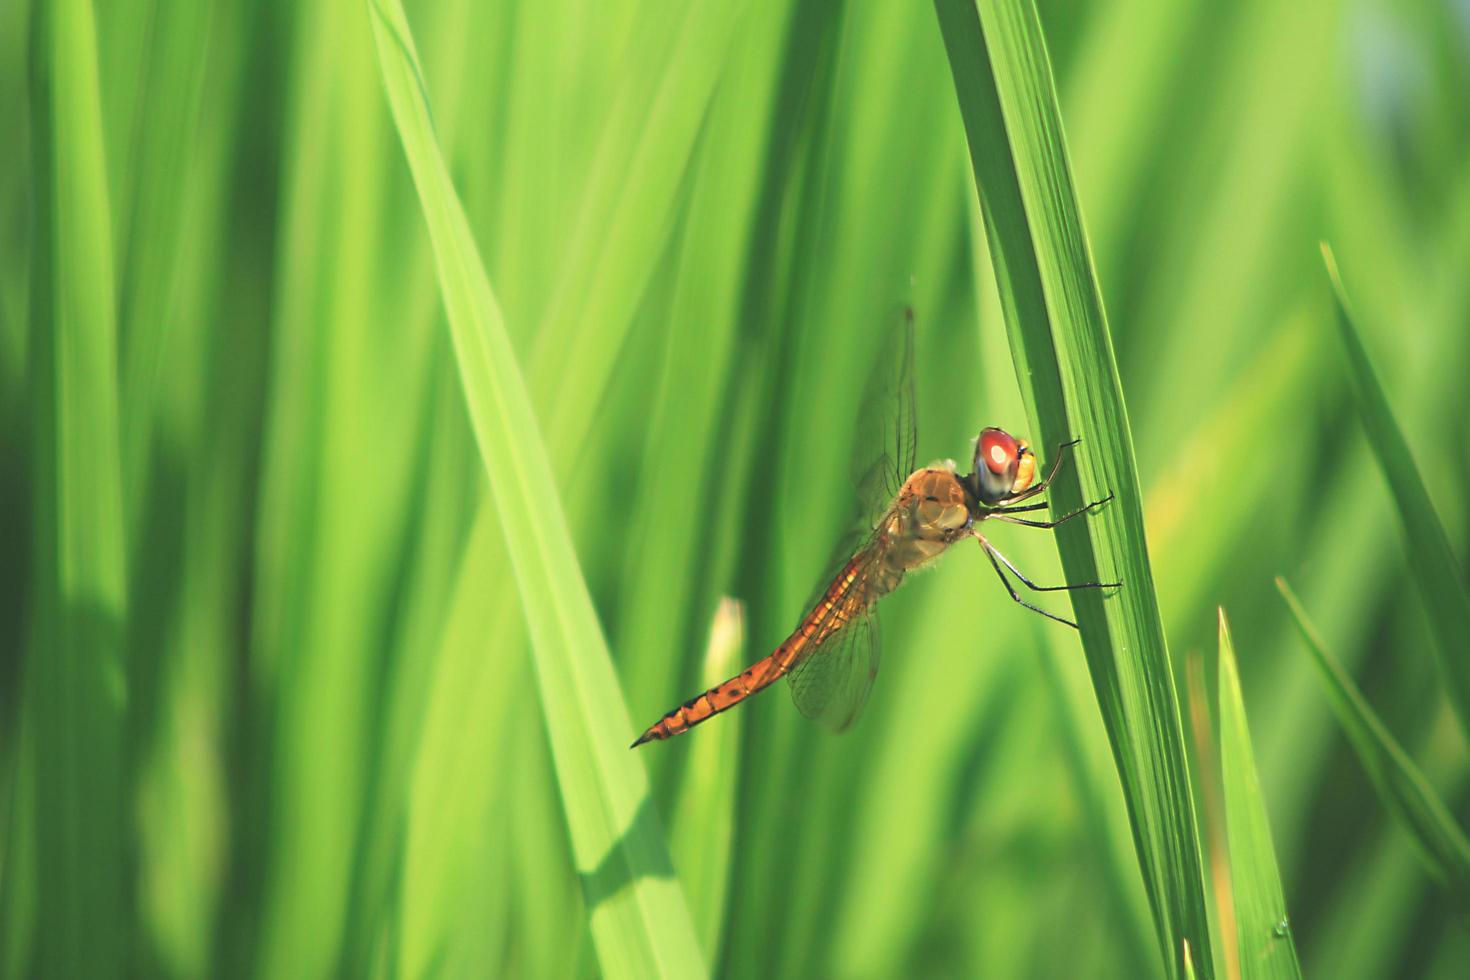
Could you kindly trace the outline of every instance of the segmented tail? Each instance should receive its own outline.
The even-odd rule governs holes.
[[[852,617],[850,607],[861,601],[853,590],[865,561],[864,554],[858,554],[846,563],[823,595],[822,600],[804,618],[801,624],[775,651],[734,677],[702,693],[667,713],[631,744],[634,748],[649,741],[662,740],[685,733],[691,728],[732,707],[772,684],[790,671],[809,644],[817,645]]]
[[[746,669],[739,674],[709,689],[670,711],[632,743],[632,748],[653,740],[663,740],[686,732],[691,728],[732,707],[778,680],[787,670],[777,664],[785,652],[786,643],[781,648]]]

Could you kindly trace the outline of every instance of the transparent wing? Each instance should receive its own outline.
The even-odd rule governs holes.
[[[793,700],[801,713],[834,731],[844,731],[858,717],[867,700],[879,667],[881,639],[877,617],[870,611],[866,611],[831,636],[795,666],[789,675]]]
[[[859,521],[865,531],[870,529],[916,467],[917,433],[914,387],[914,324],[912,310],[906,308],[887,329],[864,391],[857,420],[852,462],[852,477],[857,490]]]
[[[801,713],[834,730],[842,731],[856,719],[866,702],[878,670],[881,651],[879,625],[873,609],[877,599],[886,589],[875,574],[883,565],[884,537],[876,530],[906,479],[916,468],[917,437],[914,386],[914,327],[912,310],[906,308],[890,321],[860,401],[853,444],[852,477],[856,492],[853,518],[808,608],[820,607],[827,591],[855,556],[860,560],[857,577],[826,613],[812,623],[812,639],[788,672],[793,699]]]
[[[872,573],[881,559],[877,539],[862,552],[863,560],[852,583],[827,612],[813,623],[813,640],[788,672],[793,700],[801,713],[835,731],[842,731],[856,719],[865,704],[878,670],[881,651],[879,624],[875,614],[876,594]]]

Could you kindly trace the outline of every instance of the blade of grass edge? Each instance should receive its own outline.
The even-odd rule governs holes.
[[[1385,808],[1403,823],[1433,878],[1443,886],[1463,909],[1470,904],[1470,842],[1434,789],[1371,708],[1353,681],[1332,657],[1285,578],[1277,576],[1276,584],[1320,673],[1331,706]]]
[[[537,678],[574,855],[581,877],[600,966],[605,976],[643,977],[705,970],[682,889],[674,874],[640,761],[625,747],[633,734],[615,673],[554,490],[556,483],[495,297],[438,143],[407,19],[398,0],[369,3],[381,73],[429,231],[469,413],[506,538],[531,637]]]
[[[1208,868],[1217,947],[1220,959],[1220,973],[1229,980],[1239,980],[1241,975],[1234,884],[1231,877],[1223,785],[1216,728],[1211,718],[1209,688],[1206,682],[1204,657],[1199,650],[1191,650],[1185,654],[1185,691],[1194,755],[1200,813],[1208,859]]]
[[[1418,586],[1437,645],[1435,659],[1447,685],[1449,697],[1464,733],[1470,738],[1470,598],[1470,592],[1403,433],[1395,417],[1357,329],[1331,246],[1323,242],[1321,248],[1324,265],[1333,289],[1339,334],[1348,363],[1355,405],[1370,446],[1394,498],[1407,540],[1408,564]]]
[[[1185,945],[1192,950],[1199,976],[1213,977],[1201,847],[1191,791],[1178,698],[1162,630],[1143,531],[1141,496],[1126,413],[1105,316],[1066,154],[1051,70],[1035,8],[1029,0],[998,0],[977,9],[974,0],[935,0],[958,96],[1020,386],[1043,447],[1054,447],[1076,435],[1085,437],[1075,468],[1065,466],[1050,495],[1053,514],[1081,504],[1084,481],[1099,496],[1111,491],[1117,498],[1091,518],[1057,530],[1059,550],[1069,581],[1123,579],[1124,587],[1107,602],[1096,593],[1075,594],[1073,600],[1093,681],[1118,767],[1163,959],[1174,977],[1185,973]]]
[[[1220,775],[1223,786],[1225,819],[1241,976],[1245,978],[1301,978],[1301,972],[1290,927],[1266,808],[1254,759],[1235,655],[1227,618],[1223,608],[1219,610],[1218,718]]]

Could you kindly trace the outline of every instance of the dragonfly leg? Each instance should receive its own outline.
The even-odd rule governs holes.
[[[979,540],[986,551],[992,565],[1013,601],[1024,607],[1045,617],[1068,626],[1074,629],[1078,629],[1077,624],[1038,607],[1022,599],[1009,581],[996,558],[996,553],[983,538]]]
[[[1006,499],[1003,503],[1008,504],[1019,503],[1044,492],[1050,485],[1059,471],[1065,457],[1066,451],[1080,443],[1082,439],[1078,438],[1059,445],[1056,458],[1050,471],[1043,480],[1031,487]]]
[[[1053,521],[1036,521],[1006,516],[1005,514],[1037,509],[1032,507],[1026,507],[994,513],[994,519],[1014,524],[1037,528],[1050,529],[1102,505],[1112,500],[1114,495],[1110,492],[1106,497],[1090,503],[1072,511]]]
[[[1039,586],[1030,580],[1016,568],[1014,564],[996,549],[989,542],[981,538],[982,546],[993,559],[997,559],[1031,590],[1039,592],[1066,591],[1087,588],[1119,588],[1122,583],[1108,583],[1090,582],[1053,586]]]
[[[1036,503],[1012,507],[1000,507],[990,510],[989,513],[1002,514],[1029,512],[1042,510],[1048,507],[1048,503],[1044,501]]]

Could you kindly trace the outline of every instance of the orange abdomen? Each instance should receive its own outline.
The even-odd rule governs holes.
[[[650,740],[661,740],[686,732],[692,727],[735,705],[774,682],[784,673],[775,663],[782,649],[778,650],[730,679],[704,692],[665,714],[660,720],[650,727],[633,743],[633,748]]]
[[[804,617],[800,625],[776,650],[737,675],[706,691],[668,712],[637,739],[632,748],[652,740],[663,740],[680,734],[739,703],[772,684],[790,670],[800,655],[813,641],[820,642],[848,622],[862,601],[854,587],[863,559],[860,554],[849,561],[826,590],[821,601]]]

